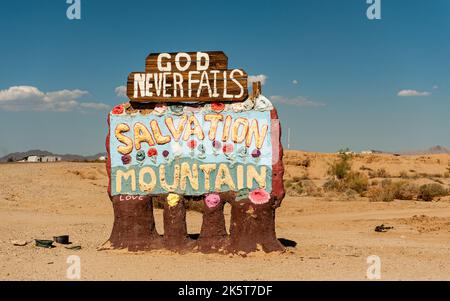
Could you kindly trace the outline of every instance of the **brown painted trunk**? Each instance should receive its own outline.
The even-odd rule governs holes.
[[[226,251],[228,241],[228,237],[226,229],[224,214],[223,214],[225,202],[222,197],[220,202],[217,206],[210,208],[204,202],[203,216],[203,220],[200,235],[198,241],[198,247],[200,252],[207,253],[215,253],[219,252],[221,253]]]
[[[245,199],[232,202],[230,229],[230,244],[228,248],[231,253],[246,253],[259,250],[267,252],[282,251],[285,249],[276,237],[275,228],[275,214],[274,201],[272,200],[265,204],[253,204],[249,199]]]
[[[164,202],[163,222],[164,226],[164,246],[168,249],[174,251],[180,252],[184,251],[193,250],[194,246],[194,242],[189,237],[187,232],[186,217],[186,211],[183,198],[180,198],[178,204],[172,207],[168,205],[167,201]],[[165,199],[166,195],[161,197]]]
[[[112,232],[108,241],[112,249],[122,249],[126,248],[131,251],[137,251],[159,249],[163,248],[161,236],[156,231],[153,211],[152,198],[149,196],[135,196],[120,195],[111,197],[114,211],[114,222]]]

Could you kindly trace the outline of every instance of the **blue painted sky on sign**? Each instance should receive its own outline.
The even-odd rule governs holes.
[[[223,111],[220,115],[233,117],[227,140],[222,140],[225,122],[219,122],[214,140],[210,139],[211,122],[205,122],[203,117],[207,114],[218,114],[205,108],[197,112],[180,115],[169,113],[159,116],[152,114],[143,115],[139,114],[132,114],[110,115],[110,142],[112,195],[121,194],[144,194],[148,193],[157,194],[172,192],[181,193],[189,195],[198,195],[216,191],[222,191],[263,188],[267,191],[271,192],[272,166],[272,149],[270,115],[270,111],[247,111],[243,112]],[[135,142],[131,152],[121,152],[119,147],[125,145],[116,138],[116,128],[120,125],[126,124],[130,130],[121,133],[135,141],[134,125],[140,123],[151,131],[150,124],[152,120],[156,120],[163,136],[171,137],[171,141],[163,145],[142,143],[137,151]],[[183,134],[177,142],[167,127],[165,122],[168,117],[173,118],[174,126],[178,128],[183,115],[191,116],[193,114],[200,123],[204,138],[200,140],[195,134],[183,139]],[[243,141],[235,144],[232,136],[234,121],[244,117],[250,125],[257,120],[258,131],[264,139],[261,145],[257,145],[257,138],[250,130],[246,136],[242,135]],[[184,162],[188,164],[190,170],[196,169],[198,176],[195,181],[199,187],[194,187],[188,180],[186,187],[181,186],[181,177],[174,181],[175,165],[181,166]],[[218,167],[223,163],[231,176],[232,185],[215,185],[217,177],[222,177]],[[261,187],[257,181],[247,181],[248,168],[255,168],[253,172],[261,173],[264,167],[265,186]],[[210,164],[214,165],[208,181],[201,169],[202,164]],[[166,190],[161,182],[162,177],[171,185],[175,185],[176,189]],[[144,191],[139,182],[150,183],[154,181],[150,191]],[[238,126],[237,136],[246,132],[243,126]],[[122,177],[121,171],[125,173],[132,171],[133,177]],[[148,156],[149,149],[156,149],[156,155]],[[241,181],[238,180],[238,166],[241,166]],[[195,141],[195,147],[191,148],[188,146],[190,141]],[[247,136],[252,137],[251,144],[246,144]],[[218,147],[214,148],[213,141],[221,143]],[[147,170],[146,174],[141,177],[139,173],[143,170]],[[129,156],[129,161],[123,161],[123,155]],[[163,164],[165,169],[161,176],[160,168]],[[268,128],[263,137],[263,127]],[[188,129],[190,123],[187,123],[184,132]],[[201,151],[199,145],[205,146]],[[167,156],[162,156],[165,150]],[[243,183],[240,188],[238,182]],[[223,147],[231,151],[225,151]]]
[[[218,1],[172,1],[170,5],[163,1],[82,1],[82,20],[70,22],[66,17],[67,3],[63,0],[41,1],[23,0],[2,2],[0,12],[0,31],[3,43],[0,49],[0,132],[0,155],[35,148],[45,149],[56,152],[89,154],[104,151],[104,137],[107,130],[105,120],[108,108],[125,100],[116,88],[124,85],[129,72],[143,70],[145,57],[151,52],[197,50],[222,50],[228,55],[230,67],[242,68],[250,74],[266,80],[262,91],[277,105],[286,140],[287,129],[291,127],[291,147],[316,151],[334,151],[347,146],[357,150],[370,148],[395,151],[427,148],[438,143],[449,147],[450,77],[450,0],[421,1],[417,0],[382,1],[382,20],[370,22],[366,17],[366,0]],[[21,89],[10,89],[18,86],[27,86]]]

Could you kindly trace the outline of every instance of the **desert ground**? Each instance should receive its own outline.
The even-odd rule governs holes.
[[[381,280],[450,280],[450,199],[448,192],[450,181],[450,155],[436,155],[396,156],[385,154],[354,155],[349,159],[351,175],[337,180],[329,167],[340,160],[340,155],[287,151],[284,158],[286,170],[285,179],[288,194],[277,213],[277,236],[289,242],[285,252],[268,254],[257,252],[244,257],[237,255],[207,255],[195,253],[181,255],[165,251],[131,253],[127,251],[100,251],[96,250],[108,239],[113,223],[112,207],[106,192],[107,178],[104,163],[9,163],[0,165],[0,280],[66,280],[67,257],[73,254],[81,257],[81,280],[366,280],[367,257],[374,254],[381,258]],[[34,238],[46,239],[69,233],[72,243],[81,245],[81,250],[69,250],[60,245],[50,250],[34,246]],[[187,218],[189,234],[199,233],[202,219],[201,213],[189,210]],[[158,232],[162,234],[162,210],[156,208],[155,213]],[[382,224],[393,228],[383,232],[374,231],[375,227]],[[29,241],[25,246],[13,246],[13,240]],[[229,219],[229,206],[227,205],[225,218]]]

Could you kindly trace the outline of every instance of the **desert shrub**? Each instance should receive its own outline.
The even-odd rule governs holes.
[[[310,158],[307,158],[305,159],[301,161],[300,161],[298,165],[303,167],[308,168],[310,166],[311,162]]]
[[[395,196],[394,197],[394,192],[389,189],[383,188],[379,186],[375,186],[377,187],[371,187],[368,191],[367,195],[370,201],[375,202],[390,202],[394,200]]]
[[[375,186],[379,184],[378,180],[372,180],[371,182],[371,186]]]
[[[367,167],[364,165],[363,164],[360,168],[361,171],[373,171],[371,168]]]
[[[369,177],[372,178],[389,178],[390,176],[388,172],[383,168],[381,168],[374,171],[369,171]]]
[[[368,178],[363,173],[350,171],[346,174],[345,178],[341,179],[330,178],[324,183],[323,188],[325,191],[329,191],[344,192],[348,190],[354,191],[360,194],[366,191],[369,185]]]
[[[353,190],[361,194],[363,192],[367,190],[368,186],[368,177],[363,174],[359,172],[348,172],[346,176],[344,180],[344,181],[346,188]]]
[[[313,181],[306,179],[302,177],[294,177],[293,179],[287,180],[284,182],[287,193],[287,195],[292,196],[308,195],[309,196],[320,196],[321,194],[320,188],[319,188],[315,185]]]
[[[395,199],[404,200],[412,200],[416,198],[419,193],[419,189],[416,185],[409,183],[405,181],[393,182],[389,179],[387,179],[382,181],[380,186],[371,187],[368,192],[368,196],[371,201],[375,201],[379,202],[381,201],[385,202],[392,201]]]
[[[445,172],[444,174],[444,178],[450,178],[450,172]]]
[[[351,156],[344,153],[340,153],[339,155],[339,159],[335,161],[329,165],[328,174],[331,176],[333,176],[339,180],[344,179],[347,174],[351,169],[351,164],[350,159],[351,161]]]
[[[417,197],[419,193],[419,189],[417,185],[409,183],[405,181],[400,181],[402,182],[398,182],[391,184],[395,186],[393,187],[394,191],[394,197],[395,199],[404,200],[413,200]]]
[[[435,197],[444,196],[448,194],[449,192],[446,188],[439,184],[433,183],[431,184],[427,184],[420,186],[419,191],[418,199],[425,201],[432,201]]]
[[[336,191],[341,192],[345,189],[344,188],[341,181],[337,180],[334,178],[330,178],[324,183],[323,188],[326,191]]]
[[[408,173],[405,171],[401,171],[399,175],[399,177],[404,179],[408,179],[409,177]]]

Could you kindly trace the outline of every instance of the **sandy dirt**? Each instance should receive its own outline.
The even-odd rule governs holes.
[[[381,258],[381,275],[383,280],[450,280],[450,201],[447,196],[432,202],[414,201],[372,202],[363,197],[348,199],[309,196],[287,197],[277,212],[277,235],[290,245],[284,253],[252,253],[246,257],[227,255],[206,255],[197,253],[180,255],[164,251],[140,253],[131,253],[124,251],[96,251],[108,239],[113,222],[112,207],[106,193],[107,178],[103,163],[22,163],[20,164],[0,164],[0,280],[66,280],[67,259],[68,255],[78,255],[81,259],[81,280],[366,280],[367,256],[376,255]],[[392,176],[404,171],[412,173],[445,174],[450,160],[450,156],[443,155],[425,156],[408,156],[368,155],[354,160],[354,168],[359,169],[362,165],[372,169],[385,168]],[[325,181],[327,165],[337,155],[290,152],[285,156],[286,178],[306,175],[318,183]],[[60,245],[52,249],[34,247],[34,238],[48,239],[61,234],[69,234],[73,244],[80,244],[83,248],[77,251],[69,250]],[[199,233],[202,219],[201,213],[189,211],[187,216],[189,233]],[[155,214],[158,232],[162,233],[162,210],[156,209]],[[381,224],[395,227],[384,233],[375,232],[374,227]],[[422,176],[410,180],[420,183],[432,182],[432,177]],[[30,242],[24,246],[13,246],[12,240],[25,240]],[[438,180],[448,187],[448,179],[443,177]],[[307,157],[310,161],[306,167],[301,164]],[[225,216],[229,220],[229,205]]]

